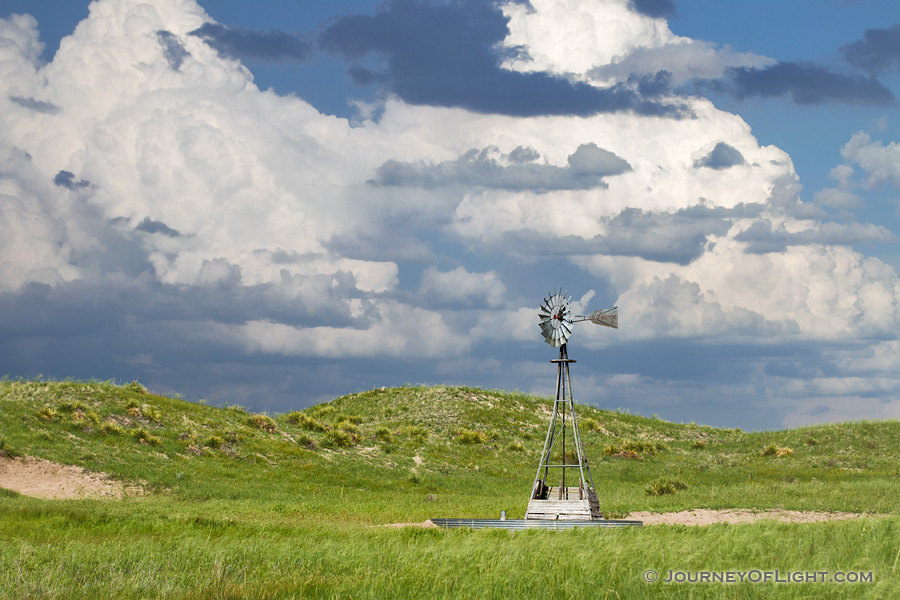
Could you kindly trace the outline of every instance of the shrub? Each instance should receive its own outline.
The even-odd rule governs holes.
[[[500,440],[500,433],[494,430],[489,430],[485,432],[481,431],[477,431],[459,427],[454,430],[452,434],[456,440],[460,443],[468,445],[477,444],[483,444],[492,441]]]
[[[599,422],[595,419],[590,417],[585,417],[580,419],[580,423],[581,427],[587,431],[600,431],[600,426]]]
[[[144,428],[139,428],[133,432],[134,437],[142,444],[157,446],[161,444],[161,439],[158,437],[151,434]]]
[[[778,447],[776,443],[771,443],[762,450],[761,453],[762,456],[774,456],[779,458],[793,455],[793,449],[786,447]]]
[[[57,411],[49,406],[44,406],[41,410],[39,414],[40,418],[44,420],[50,421],[54,420],[57,416]]]
[[[67,412],[71,413],[77,411],[84,411],[88,408],[81,402],[76,400],[62,400],[58,405],[58,409],[63,412]]]
[[[523,443],[519,440],[515,440],[511,442],[507,448],[510,451],[517,452],[521,452],[525,451],[525,447]]]
[[[399,434],[402,436],[407,438],[411,443],[424,443],[428,437],[428,431],[422,427],[414,425],[408,425],[400,429]]]
[[[348,448],[354,444],[354,439],[352,435],[346,432],[336,429],[332,429],[325,433],[322,438],[322,446],[330,448]]]
[[[285,416],[287,422],[298,426],[303,429],[322,432],[326,431],[327,427],[316,419],[301,411],[294,411]]]
[[[225,440],[222,436],[215,434],[207,436],[203,443],[204,446],[215,449],[220,447],[225,444]]]
[[[668,494],[673,494],[677,491],[687,489],[688,486],[676,479],[667,479],[662,478],[654,480],[650,483],[645,491],[645,495],[658,496]]]
[[[118,423],[114,421],[105,421],[100,427],[101,431],[112,434],[120,435],[125,433],[125,429]]]
[[[609,444],[604,450],[604,454],[608,456],[619,458],[643,460],[643,456],[637,451],[628,445],[627,443],[625,447],[620,447],[614,444]]]
[[[357,426],[349,420],[345,419],[338,422],[335,426],[335,428],[345,432],[353,434],[357,434],[359,430]]]
[[[249,425],[269,433],[274,433],[277,429],[277,423],[269,416],[262,414],[253,414],[247,421]]]
[[[709,445],[706,441],[702,440],[696,440],[692,443],[691,448],[696,449],[701,449],[705,448]]]
[[[141,384],[137,380],[133,380],[132,382],[123,386],[124,389],[141,394],[147,394],[148,392],[147,388]]]
[[[161,413],[158,409],[151,406],[147,404],[143,404],[140,411],[145,418],[155,422],[159,422],[161,418]]]
[[[19,455],[9,446],[5,440],[0,439],[0,457],[14,458]]]
[[[296,443],[301,446],[305,448],[310,450],[314,450],[317,446],[316,441],[308,435],[302,434],[296,438]]]
[[[376,439],[385,442],[393,442],[393,436],[389,428],[385,426],[379,426],[375,431],[374,435]]]

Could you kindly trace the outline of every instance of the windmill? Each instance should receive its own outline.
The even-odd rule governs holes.
[[[618,308],[614,307],[593,311],[587,316],[572,316],[568,292],[555,291],[544,299],[539,311],[541,332],[546,342],[559,350],[559,357],[550,361],[557,364],[557,388],[548,430],[526,513],[525,519],[578,520],[602,519],[602,515],[579,431],[572,390],[569,365],[577,361],[568,358],[566,342],[572,333],[574,323],[586,321],[612,328],[618,329]],[[559,486],[552,486],[557,481]]]

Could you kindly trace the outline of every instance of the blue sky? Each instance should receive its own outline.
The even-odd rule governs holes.
[[[834,0],[740,3],[676,0],[353,1],[328,3],[99,0],[95,3],[6,0],[0,8],[0,255],[0,372],[10,375],[139,380],[155,390],[278,413],[374,386],[447,383],[552,394],[554,350],[541,341],[536,310],[546,292],[564,286],[582,311],[618,304],[620,330],[579,325],[569,346],[578,401],[676,420],[760,430],[835,420],[900,417],[900,114],[900,8],[886,0]]]

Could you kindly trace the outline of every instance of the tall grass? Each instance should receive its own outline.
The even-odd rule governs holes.
[[[41,500],[4,492],[0,498],[0,598],[72,598],[103,597],[184,598],[417,597],[502,598],[535,596],[637,598],[889,598],[900,585],[900,515],[895,503],[900,489],[898,422],[862,422],[762,433],[718,429],[578,407],[588,426],[581,431],[603,511],[620,517],[634,510],[666,511],[694,508],[777,508],[878,513],[866,519],[813,524],[762,523],[698,528],[657,526],[634,529],[512,532],[381,527],[388,522],[421,522],[430,517],[496,518],[503,509],[510,518],[522,518],[543,441],[550,400],[525,395],[465,388],[409,388],[369,391],[283,416],[254,415],[241,410],[203,406],[152,394],[142,388],[98,382],[0,381],[0,449],[7,455],[35,456],[103,471],[151,492],[121,500]],[[645,571],[692,570],[873,571],[874,582],[851,584],[649,584],[642,579]],[[769,446],[794,452],[766,452]]]

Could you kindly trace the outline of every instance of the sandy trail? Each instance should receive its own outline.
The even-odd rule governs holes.
[[[775,520],[792,523],[808,523],[837,520],[856,519],[867,515],[856,513],[850,513],[819,511],[802,511],[771,509],[756,510],[752,509],[726,509],[722,510],[702,509],[695,509],[668,513],[632,512],[625,519],[643,521],[644,525],[682,525],[701,526],[722,523],[736,524],[749,523],[765,520]]]
[[[104,474],[90,472],[80,467],[63,465],[42,459],[30,457],[23,458],[0,458],[0,487],[15,491],[21,494],[35,497],[51,499],[73,499],[90,497],[111,498],[121,498],[126,495],[142,494],[141,488],[134,486],[126,486],[119,482],[114,481]]]

